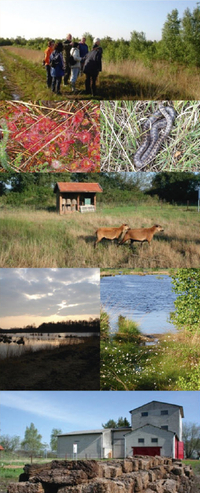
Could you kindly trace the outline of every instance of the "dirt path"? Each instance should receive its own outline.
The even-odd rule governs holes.
[[[22,92],[18,86],[12,81],[12,77],[5,65],[3,59],[2,55],[2,51],[0,51],[0,74],[2,81],[1,80],[1,85],[3,85],[1,98],[2,100],[5,93],[5,99],[18,100],[19,100],[23,98],[23,96]]]

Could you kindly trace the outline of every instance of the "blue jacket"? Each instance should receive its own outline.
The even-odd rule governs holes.
[[[51,72],[51,76],[54,77],[60,77],[64,76],[64,66],[62,53],[55,50],[54,50],[50,56]],[[53,64],[54,66],[51,65]]]
[[[88,47],[86,43],[81,43],[80,41],[79,46],[80,56],[81,58],[85,56],[88,52]]]

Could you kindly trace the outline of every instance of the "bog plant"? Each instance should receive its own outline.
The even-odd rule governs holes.
[[[99,116],[100,110],[98,104],[87,101],[86,103],[66,103],[56,104],[52,107],[38,105],[29,103],[19,102],[12,102],[2,103],[0,109],[0,116],[4,122],[4,137],[0,146],[0,164],[3,168],[27,171],[99,171],[100,162],[99,123]]]

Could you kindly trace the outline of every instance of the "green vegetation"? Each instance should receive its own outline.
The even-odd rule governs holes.
[[[13,482],[18,481],[19,475],[23,473],[23,468],[24,462],[23,464],[20,468],[18,463],[14,466],[10,464],[8,466],[2,466],[0,467],[0,471],[1,481],[4,480],[4,481]],[[9,466],[10,465],[10,468]]]
[[[200,456],[200,426],[194,423],[184,423],[183,428],[183,437],[185,453],[185,458],[189,458],[193,457],[193,454],[198,455]],[[200,473],[200,468],[199,471]]]
[[[195,475],[200,475],[200,460],[185,459],[185,460],[181,461],[186,465],[191,466],[193,470]]]
[[[171,318],[178,328],[182,328],[184,326],[187,330],[193,334],[199,332],[200,302],[200,269],[192,269],[186,270],[181,268],[178,272],[178,277],[177,274],[172,276],[173,282],[173,289],[175,293],[179,295],[175,301],[175,305],[176,311],[173,313]]]
[[[57,447],[58,435],[62,433],[62,430],[60,429],[55,429],[55,428],[52,430],[50,442],[51,450],[57,453]]]
[[[160,336],[157,343],[150,345],[146,345],[147,338],[143,337],[135,323],[119,315],[118,320],[118,329],[114,336],[109,327],[109,320],[107,315],[104,311],[101,316],[101,390],[200,390],[200,348],[199,335],[200,321],[199,312],[197,315],[198,321],[194,327],[191,319],[185,326],[183,317],[181,322],[179,317],[179,310],[182,305],[181,296],[187,296],[187,304],[185,299],[185,306],[181,309],[185,315],[196,296],[196,283],[190,284],[190,292],[188,295],[187,290],[189,279],[196,277],[197,283],[199,278],[199,270],[191,269],[180,269],[175,272],[172,277],[172,281],[176,287],[178,283],[182,281],[184,274],[187,281],[178,287],[181,294],[177,299],[175,313],[172,317],[174,321],[178,318],[178,325],[180,332],[173,334],[165,334]]]
[[[103,428],[116,428],[125,427],[129,427],[131,426],[129,420],[128,422],[127,418],[119,417],[117,421],[113,420],[114,419],[110,419],[104,424],[102,424]]]
[[[160,174],[163,179],[163,183],[150,182],[148,174],[144,173],[138,174],[135,182],[133,176],[132,181],[122,174],[86,173],[62,174],[62,181],[68,181],[73,177],[73,181],[94,181],[100,183],[103,189],[103,193],[97,195],[97,211],[93,213],[82,214],[78,213],[68,214],[61,216],[56,213],[56,197],[53,192],[53,188],[56,181],[60,181],[60,174],[38,173],[1,173],[0,188],[0,206],[1,214],[0,225],[2,233],[0,237],[0,267],[95,267],[121,269],[136,269],[142,272],[147,269],[185,268],[198,267],[200,263],[199,230],[200,216],[197,211],[197,205],[179,205],[167,203],[164,198],[159,201],[159,195],[165,196],[171,186],[171,201],[173,202],[176,192],[175,184],[183,190],[183,195],[179,195],[180,202],[190,196],[191,204],[197,195],[195,188],[199,175],[189,174],[187,182],[181,182],[182,173],[176,175],[176,183],[172,184],[167,180],[168,174]],[[99,227],[119,226],[125,222],[132,228],[150,227],[155,224],[161,224],[165,232],[154,236],[151,244],[118,245],[103,239],[94,250],[95,232]],[[5,183],[12,187],[8,190]]]
[[[125,99],[138,101],[145,100],[199,100],[200,69],[195,67],[191,68],[174,62],[173,64],[167,61],[153,60],[147,63],[140,59],[136,60],[131,63],[128,59],[114,62],[112,61],[108,62],[104,56],[103,61],[103,69],[98,78],[96,100],[123,100]],[[3,66],[5,70],[0,76],[6,74],[7,79],[4,83],[4,90],[2,96],[9,92],[13,100],[17,98],[13,95],[18,94],[17,99],[22,99],[25,101],[34,100],[43,100],[60,101],[67,98],[74,100],[74,96],[70,86],[61,86],[62,93],[61,97],[56,95],[46,88],[46,76],[45,71],[42,65],[43,53],[40,51],[33,50],[22,47],[7,46],[0,48],[0,62]],[[76,85],[77,91],[76,100],[88,100],[88,96],[85,92],[85,76],[83,75],[78,77]]]
[[[46,447],[45,446],[41,441],[42,437],[42,435],[38,433],[38,431],[34,425],[35,424],[31,423],[29,428],[27,425],[25,432],[24,440],[21,442],[21,446],[30,453],[32,459],[32,456],[37,454]]]
[[[107,341],[101,340],[101,390],[199,390],[200,386],[200,345],[197,337],[192,338],[185,334],[167,334],[159,339],[158,343],[147,347],[141,337],[133,337],[131,342],[131,334],[128,341],[119,340],[118,332],[115,338],[110,336]],[[127,327],[133,323],[127,320]]]

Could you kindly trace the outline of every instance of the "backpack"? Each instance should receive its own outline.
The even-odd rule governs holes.
[[[76,61],[72,55],[70,55],[69,60],[70,65],[72,65],[72,66],[76,64]]]
[[[60,60],[60,54],[56,54],[54,57],[53,55],[50,61],[50,65],[53,69],[54,68],[59,64]]]

